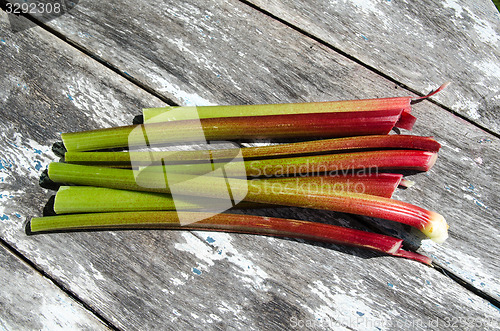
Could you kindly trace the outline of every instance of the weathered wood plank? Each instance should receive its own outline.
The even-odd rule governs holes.
[[[498,300],[500,296],[500,285],[498,281],[500,266],[497,256],[500,220],[499,215],[499,204],[500,198],[497,188],[500,178],[500,165],[497,158],[500,153],[500,140],[470,125],[465,125],[463,120],[452,115],[446,117],[434,107],[415,107],[415,114],[418,118],[414,131],[424,135],[433,135],[442,144],[437,163],[429,173],[408,177],[415,178],[416,186],[406,190],[398,190],[394,196],[395,198],[438,211],[446,218],[450,226],[450,238],[443,245],[437,245],[426,239],[421,244],[416,235],[409,235],[408,227],[401,227],[397,234],[415,246],[420,245],[420,251],[429,256],[481,290],[485,291]],[[388,234],[394,234],[395,226],[385,221],[378,221],[382,227],[389,226]],[[480,277],[476,271],[481,269],[489,270]]]
[[[493,322],[499,312],[490,305],[435,271],[410,261],[378,256],[362,251],[328,245],[312,245],[300,242],[241,235],[154,231],[134,231],[56,234],[25,237],[22,221],[39,212],[48,195],[35,185],[38,172],[55,156],[48,149],[59,131],[120,124],[129,121],[135,110],[159,102],[43,31],[36,29],[14,35],[2,29],[1,65],[9,71],[0,72],[1,91],[9,91],[0,98],[3,119],[1,148],[4,154],[2,216],[0,235],[119,327],[130,328],[174,327],[197,327],[261,329],[271,327],[285,329],[307,323],[310,327],[340,323],[344,328],[365,329],[373,325],[382,329],[399,329],[401,325],[409,325],[416,329],[438,329],[452,323],[465,327],[485,321],[493,328],[499,326]],[[326,221],[353,224],[345,217],[330,213],[288,211],[294,215]],[[387,93],[392,91],[390,84],[379,84],[375,78],[352,72],[353,76],[373,87],[372,93]],[[257,84],[251,88],[274,101],[273,91],[261,90]],[[330,53],[316,50],[309,57],[329,57]],[[280,58],[278,53],[266,55],[279,67]],[[267,22],[266,31],[278,34],[272,22]],[[21,54],[38,54],[38,58],[19,57],[17,51]],[[300,85],[296,78],[291,80],[292,87]],[[419,288],[419,299],[415,300],[414,290]],[[298,44],[308,49],[308,44],[299,40]],[[464,308],[459,316],[456,311],[457,306]],[[251,13],[242,13],[243,17],[252,18]],[[290,48],[283,48],[282,58]],[[286,211],[272,211],[285,216]],[[287,37],[292,42],[297,36]],[[283,89],[277,89],[283,98]]]
[[[182,104],[291,102],[407,95],[407,91],[395,89],[391,83],[330,50],[240,3],[229,4],[215,1],[210,4],[199,2],[152,4],[145,2],[135,20],[127,20],[128,14],[134,10],[128,1],[112,4],[96,2],[82,3],[67,15],[51,23],[53,27],[98,54],[119,68]],[[489,294],[495,296],[500,292],[499,285],[494,280],[499,271],[498,266],[485,251],[481,251],[474,238],[464,238],[460,235],[473,226],[487,238],[492,238],[490,247],[498,247],[498,227],[493,214],[497,208],[495,189],[490,184],[497,182],[495,168],[470,168],[475,164],[464,161],[460,155],[446,147],[466,144],[471,147],[466,150],[485,160],[485,164],[495,162],[496,147],[479,150],[468,141],[462,132],[496,143],[496,139],[439,108],[424,102],[414,108],[422,116],[414,133],[439,136],[445,146],[439,162],[440,174],[435,180],[447,178],[450,187],[462,187],[464,181],[475,182],[474,173],[482,169],[482,177],[475,195],[489,197],[486,203],[491,207],[478,210],[464,208],[459,218],[467,221],[456,222],[457,213],[449,213],[449,220],[460,241],[442,246],[439,258],[460,274],[470,274],[469,281],[483,279]],[[451,196],[444,186],[430,183],[421,187],[421,199],[413,198],[422,206],[439,211],[446,206],[461,208],[456,203],[458,196]],[[461,174],[450,178],[447,174],[450,168]],[[481,259],[483,267],[477,269],[475,259]],[[463,252],[467,258],[455,256],[457,251]],[[487,219],[478,226],[478,219]],[[113,10],[114,16],[108,15]]]
[[[334,47],[358,59],[368,65],[421,93],[426,93],[439,82],[453,81],[448,89],[433,98],[471,120],[500,134],[500,120],[497,115],[500,108],[500,15],[491,0],[401,1],[374,0],[362,1],[337,1],[249,0],[255,5],[323,40]]]
[[[95,330],[107,330],[108,328],[98,319],[52,283],[16,257],[0,245],[0,282],[2,286],[0,293],[0,329],[5,330],[53,330],[62,329]]]

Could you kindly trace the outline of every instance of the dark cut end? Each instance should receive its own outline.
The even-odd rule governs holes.
[[[42,173],[39,180],[39,185],[43,188],[51,190],[58,190],[61,185],[61,184],[55,182],[50,179],[48,174],[48,170],[46,168]]]
[[[57,141],[59,142],[55,142],[52,147],[52,151],[58,156],[60,157],[64,157],[64,155],[67,151],[67,150],[63,142],[61,141]]]
[[[43,212],[43,216],[55,216],[57,215],[54,209],[55,199],[55,195],[52,195],[44,207]]]
[[[133,118],[133,122],[131,122],[135,125],[142,124],[144,123],[144,119],[143,115],[138,115]]]
[[[31,220],[28,220],[25,224],[25,231],[26,235],[31,236],[29,235],[33,235],[33,232],[31,230]]]

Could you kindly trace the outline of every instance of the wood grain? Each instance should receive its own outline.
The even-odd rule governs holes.
[[[106,326],[91,313],[81,306],[56,286],[12,254],[4,247],[0,245],[0,281],[2,285],[0,296],[0,327],[5,330],[27,329],[34,330],[76,329],[81,330],[108,330]]]
[[[313,330],[317,324],[364,330],[374,324],[382,329],[441,329],[454,323],[464,328],[475,322],[497,329],[498,310],[438,272],[416,263],[349,248],[254,236],[194,232],[132,231],[51,234],[26,237],[22,225],[32,215],[38,215],[50,192],[40,189],[36,183],[38,174],[54,157],[49,148],[60,132],[128,123],[139,108],[162,103],[43,30],[38,28],[11,35],[3,24],[0,64],[8,70],[0,72],[0,108],[2,115],[2,199],[0,231],[2,238],[63,284],[118,327],[128,329],[185,327],[234,328],[254,330],[266,328],[285,329],[302,325]],[[193,88],[210,95],[214,102],[221,103],[237,99],[251,101],[293,99],[289,92],[301,87],[308,98],[322,97],[406,94],[382,79],[316,44],[310,49],[310,42],[246,7],[225,5],[208,6],[215,16],[222,20],[228,13],[239,19],[217,23],[223,26],[246,27],[240,36],[211,47],[244,48],[249,52],[236,63],[219,61],[231,73],[221,85],[203,88],[209,73],[200,69],[201,79],[192,73],[177,77],[194,79],[180,85],[165,84],[165,92],[170,91],[179,101],[204,99]],[[364,226],[348,217],[333,213],[287,209],[266,211],[271,216],[290,216],[356,227]],[[460,141],[463,123],[453,130],[446,129],[449,113],[421,102],[418,109],[435,114],[439,120],[431,127],[449,140]],[[255,50],[249,45],[260,36],[244,34],[249,28],[257,29],[270,40],[281,38],[288,45]],[[259,79],[250,66],[244,67],[249,77],[242,79],[237,65],[249,65],[261,59],[268,60],[274,74],[265,74]],[[195,12],[195,4],[188,5],[176,15],[187,17]],[[246,82],[243,93],[229,83],[230,79]],[[283,84],[274,90],[262,83],[271,78]],[[443,259],[447,258],[447,249],[459,250],[470,243],[459,241],[460,246],[443,249]],[[425,190],[428,204],[441,191]],[[487,225],[476,227],[487,236],[496,233]],[[339,80],[335,83],[320,78],[334,72]],[[486,277],[490,271],[486,268],[477,268],[478,279]],[[190,68],[180,57],[169,65]],[[146,68],[150,62],[132,65],[133,54],[126,65]],[[351,90],[357,83],[367,87],[366,91]],[[287,56],[291,52],[295,62],[291,67]],[[302,80],[299,74],[308,74],[309,80]],[[198,12],[210,10],[199,4]],[[489,256],[480,255],[487,266]],[[108,51],[119,53],[118,45]],[[298,59],[312,66],[298,65]],[[320,92],[316,81],[325,88]],[[164,69],[152,67],[166,75]],[[17,54],[38,54],[31,57]],[[466,130],[481,132],[473,127]],[[123,10],[117,3],[115,10]]]
[[[78,6],[66,16],[57,21],[52,21],[52,27],[101,56],[107,61],[181,104],[269,103],[276,102],[313,101],[407,95],[408,91],[396,88],[392,83],[331,50],[243,4],[214,1],[210,4],[198,1],[179,3],[172,2],[162,4],[144,3],[138,16],[132,22],[125,19],[134,8],[126,0],[115,7],[98,2],[87,2]],[[479,157],[487,164],[494,164],[496,148],[483,148],[491,144],[478,143],[474,145],[464,134],[496,145],[497,139],[428,102],[415,105],[415,112],[422,117],[413,133],[438,136],[444,146],[457,146],[452,149],[444,148],[438,164],[441,170],[435,180],[446,180],[449,187],[463,187],[463,182],[475,182],[474,176],[477,172],[481,179],[474,195],[462,196],[448,196],[449,192],[444,186],[429,182],[410,200],[424,207],[438,211],[449,206],[463,214],[450,213],[451,231],[461,239],[452,246],[443,246],[443,253],[435,256],[471,281],[488,284],[484,288],[494,297],[500,292],[495,277],[498,272],[498,265],[492,261],[486,250],[481,250],[475,240],[461,235],[469,230],[469,224],[477,224],[477,218],[488,220],[474,227],[483,234],[478,237],[495,238],[498,234],[498,226],[493,216],[497,209],[495,188],[487,183],[496,183],[497,173],[494,168],[479,165],[473,160]],[[488,197],[489,208],[478,208],[474,201],[479,196]],[[466,144],[466,153],[474,153],[474,158],[463,159],[464,155],[457,154],[457,148]],[[475,209],[459,209],[463,204],[459,198],[471,201]],[[475,268],[475,258],[481,259],[483,267]],[[108,27],[113,26],[113,31],[127,31],[120,37]],[[466,254],[465,258],[456,255],[457,248]],[[490,240],[491,247],[498,247],[498,240]],[[107,48],[121,51],[104,52]],[[151,19],[155,24],[147,24]],[[114,16],[106,15],[112,11]]]
[[[500,16],[491,0],[407,1],[338,1],[250,0],[251,3],[315,36],[343,52],[382,73],[423,94],[427,93],[443,82],[451,81],[453,85],[433,98],[470,120],[500,134],[500,121],[497,115],[500,108]]]

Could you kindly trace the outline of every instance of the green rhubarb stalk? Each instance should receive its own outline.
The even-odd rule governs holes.
[[[54,210],[56,214],[107,212],[130,211],[173,210],[218,210],[226,206],[228,202],[220,199],[184,197],[175,196],[175,201],[170,194],[123,190],[89,186],[62,186],[55,195]],[[400,182],[402,175],[392,174],[379,174],[367,176],[343,176],[329,177],[325,176],[315,177],[297,177],[264,179],[260,181],[268,181],[272,186],[272,190],[279,190],[281,186],[294,186],[305,194],[312,193],[329,195],[333,192],[355,192],[390,197]],[[256,204],[250,205],[244,202],[236,204],[236,208],[255,208],[270,205]]]
[[[374,135],[370,136],[364,136],[319,140],[277,145],[242,148],[183,151],[101,152],[65,152],[65,162],[74,164],[120,166],[161,164],[164,159],[170,162],[180,162],[206,160],[233,160],[241,151],[241,156],[245,160],[264,158],[318,154],[324,154],[338,152],[374,149],[414,149],[432,152],[438,152],[440,144],[431,137],[426,137],[407,135]]]
[[[122,190],[99,187],[87,186],[61,186],[56,194],[54,202],[53,211],[57,214],[84,213],[130,211],[177,210],[217,210],[227,207],[227,201],[205,197],[184,197],[176,196],[175,201],[170,194]],[[268,207],[268,205],[247,202],[243,201],[234,206],[240,208],[257,208]]]
[[[347,245],[369,249],[387,254],[412,259],[427,264],[431,264],[431,259],[417,253],[402,250],[402,240],[388,236],[321,223],[259,216],[232,214],[221,214],[215,215],[196,212],[181,212],[183,219],[192,219],[193,222],[186,225],[181,225],[178,212],[159,212],[133,212],[111,213],[80,214],[33,218],[30,223],[30,229],[32,233],[52,231],[84,230],[95,229],[128,229],[132,228],[153,229],[205,230],[267,235],[272,236],[295,238]]]
[[[313,208],[330,210],[386,219],[410,225],[420,230],[430,238],[437,242],[443,242],[447,237],[447,223],[441,215],[407,203],[382,197],[358,193],[344,192],[337,192],[327,195],[316,194],[312,193],[304,194],[296,187],[280,186],[278,191],[274,190],[271,184],[261,181],[250,181],[233,178],[221,185],[220,178],[204,176],[202,185],[199,181],[192,181],[193,177],[189,175],[175,174],[176,190],[181,189],[184,195],[209,197],[223,199],[227,198],[229,186],[233,196],[242,197],[247,201],[260,203]],[[56,182],[145,191],[170,193],[170,189],[165,181],[164,172],[147,172],[147,176],[142,177],[140,186],[136,181],[133,170],[116,169],[57,163],[50,163],[48,171],[49,177]]]

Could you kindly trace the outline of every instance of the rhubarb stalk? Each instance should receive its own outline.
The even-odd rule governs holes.
[[[440,147],[439,143],[430,137],[426,137],[407,135],[374,135],[370,136],[364,136],[319,140],[268,146],[251,147],[239,149],[220,149],[183,151],[105,152],[66,152],[64,156],[66,163],[90,165],[124,166],[139,165],[161,164],[163,159],[172,162],[183,162],[203,160],[233,160],[240,150],[244,160],[277,157],[307,155],[373,149],[414,149],[432,152],[438,152]]]
[[[261,181],[253,181],[231,178],[230,183],[230,188],[234,196],[244,196],[246,201],[268,204],[272,204],[330,210],[386,219],[410,225],[420,230],[430,238],[437,242],[443,242],[447,237],[447,223],[441,215],[407,203],[387,198],[358,193],[344,192],[337,192],[327,195],[309,193],[304,195],[296,187],[284,185],[279,187],[279,191],[268,183]],[[165,181],[164,172],[147,172],[148,176],[144,177],[140,186],[136,181],[132,170],[115,169],[57,163],[50,163],[49,168],[49,177],[56,182],[98,186],[122,189],[170,193],[169,187]],[[188,195],[223,199],[227,197],[228,191],[228,186],[220,184],[220,179],[208,176],[203,177],[203,186],[198,182],[190,181],[194,177],[189,175],[176,174],[177,185],[182,185],[183,194]]]
[[[125,212],[123,213],[109,213],[81,214],[34,218],[30,221],[30,229],[32,233],[47,231],[63,231],[74,230],[135,228],[148,229],[167,229],[202,230],[232,232],[255,234],[304,239],[339,244],[343,244],[365,248],[388,254],[412,259],[427,264],[431,264],[431,258],[415,253],[402,250],[402,240],[388,236],[321,223],[277,218],[235,214],[220,214],[213,216],[209,214],[204,215],[197,212],[181,212],[184,219],[191,217],[194,220],[204,219],[184,226],[179,223],[179,214],[175,212]]]
[[[427,171],[431,169],[436,162],[437,153],[415,150],[383,150],[365,152],[324,155],[318,155],[284,158],[245,161],[221,162],[213,162],[209,168],[206,163],[182,164],[176,164],[161,166],[151,166],[146,168],[151,172],[156,171],[160,172],[192,174],[202,175],[213,169],[224,169],[225,176],[232,177],[242,176],[242,169],[244,169],[248,178],[294,175],[319,174],[326,173],[332,176],[336,174],[347,174],[351,173],[362,174],[377,173],[381,169]]]
[[[437,154],[420,151],[379,151],[345,154],[277,159],[270,159],[244,162],[246,172],[248,177],[298,175],[328,173],[333,177],[354,172],[355,169],[362,169],[357,172],[358,175],[368,175],[372,170],[375,174],[381,168],[410,169],[426,171],[432,167],[436,160]],[[165,180],[164,174],[184,174],[203,175],[206,171],[206,165],[193,165],[151,166],[138,171],[132,170],[79,165],[53,162],[49,164],[48,171],[49,178],[55,182],[60,183],[154,192],[167,193],[163,188]],[[240,175],[240,166],[237,161],[231,163],[213,164],[216,169],[223,167],[227,177]],[[141,177],[142,186],[137,183],[137,176]]]
[[[57,214],[84,213],[130,211],[179,210],[201,210],[220,209],[227,205],[222,200],[206,197],[196,197],[198,198],[176,196],[175,201],[170,194],[112,189],[108,188],[88,186],[61,186],[56,194],[54,202],[53,211]],[[235,206],[238,208],[257,208],[268,207],[269,205],[258,204],[242,201]]]
[[[54,212],[58,214],[77,213],[111,212],[124,211],[181,210],[219,209],[225,205],[220,199],[183,197],[176,196],[175,201],[170,194],[122,190],[89,186],[62,186],[56,194],[54,204]],[[328,195],[334,192],[355,192],[390,197],[400,182],[402,175],[392,174],[379,174],[370,176],[304,177],[274,178],[259,180],[268,182],[273,186],[272,190],[279,190],[279,186],[294,186],[305,194],[312,192]],[[250,205],[244,202],[236,204],[237,208],[254,208],[270,205],[256,204]]]
[[[127,126],[70,133],[63,133],[61,137],[67,151],[87,151],[112,148],[141,146],[143,147],[160,144],[215,141],[219,140],[293,138],[330,138],[337,137],[388,134],[393,127],[397,125],[399,120],[411,115],[401,109],[322,113],[257,116],[243,117],[228,117],[197,119],[192,119]],[[404,128],[411,128],[412,124],[404,120],[403,124]]]
[[[322,102],[299,103],[277,104],[245,105],[228,105],[184,107],[175,107],[171,106],[156,108],[149,108],[143,109],[143,117],[145,123],[151,123],[163,121],[181,120],[185,120],[197,118],[203,119],[210,118],[233,117],[265,116],[274,115],[287,115],[332,113],[345,112],[343,113],[378,111],[381,110],[394,110],[409,113],[411,108],[410,104],[412,97],[394,97],[392,98],[384,98],[357,100]]]

